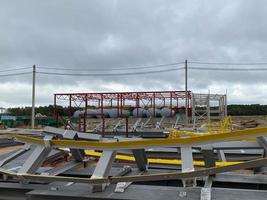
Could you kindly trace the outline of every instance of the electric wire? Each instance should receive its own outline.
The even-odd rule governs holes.
[[[4,70],[0,70],[0,72],[4,72],[17,71],[26,69],[30,69],[33,67],[20,67],[22,68],[17,68]]]
[[[199,70],[214,71],[267,71],[267,68],[218,68],[202,67],[188,67],[188,69],[193,70]]]
[[[116,73],[94,73],[90,74],[80,73],[62,73],[52,72],[36,71],[37,74],[53,75],[62,76],[121,76],[136,75],[151,74],[165,72],[175,71],[184,69],[184,67],[180,67],[182,68],[175,68],[152,71],[138,72],[134,72]]]
[[[83,68],[64,68],[52,67],[48,67],[42,66],[36,68],[43,69],[49,69],[65,71],[78,71],[76,70],[83,71],[104,71],[108,70],[110,71],[123,70],[140,69],[146,69],[162,67],[169,66],[180,65],[185,63],[183,62],[174,62],[176,63],[171,63],[155,65],[144,66],[128,67],[124,67],[118,68],[108,67],[102,68],[104,67],[98,68],[89,68],[91,69],[85,68],[87,69]]]
[[[179,67],[164,69],[153,70],[147,71],[143,71],[142,70],[155,68],[171,66],[178,66],[185,63],[183,62],[177,62],[171,63],[156,65],[142,66],[131,67],[119,68],[102,68],[98,69],[94,68],[89,69],[73,68],[67,68],[45,67],[37,67],[37,72],[35,73],[47,75],[68,76],[125,76],[132,75],[153,74],[158,73],[175,71],[185,69],[185,67]],[[187,61],[194,66],[188,66],[188,70],[204,71],[238,71],[242,72],[249,71],[267,71],[267,67],[248,67],[251,66],[267,65],[267,62],[243,63],[218,62],[207,62]],[[5,74],[1,74],[1,73],[6,72],[11,72],[29,69],[33,67],[20,67],[16,68],[3,70],[0,70],[0,74],[0,77],[17,76],[28,74],[32,74],[32,71],[28,72],[13,73]],[[123,72],[117,73],[82,73],[86,71],[94,71],[108,71],[113,71],[120,70]],[[200,65],[228,65],[229,67],[213,67],[197,66]],[[65,73],[65,71],[82,71],[79,73]],[[247,67],[230,67],[231,66],[249,66]],[[59,70],[59,72],[55,72],[50,70]],[[141,71],[133,71],[135,70],[141,70]]]
[[[254,62],[250,63],[249,62],[247,63],[238,63],[222,62],[203,62],[193,61],[189,61],[187,62],[193,64],[208,65],[242,65],[240,66],[245,65],[267,65],[267,62],[258,62],[252,63]]]
[[[32,74],[32,72],[21,72],[23,73],[19,73],[7,74],[0,74],[0,77],[4,77],[13,76],[17,76],[29,74]]]

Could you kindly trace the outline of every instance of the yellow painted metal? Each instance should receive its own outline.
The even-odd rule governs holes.
[[[149,158],[148,161],[148,163],[157,164],[162,164],[177,165],[181,165],[182,163],[182,161],[181,160],[173,159],[165,159]],[[135,161],[135,159],[133,156],[118,154],[117,153],[116,158],[117,160],[130,161]],[[85,150],[86,155],[90,156],[99,157],[103,154],[101,152],[97,152],[93,150]],[[226,166],[236,164],[242,163],[240,162],[216,162],[216,166]],[[205,165],[204,161],[195,161],[193,162],[195,166],[205,166]]]
[[[220,123],[220,132],[231,132],[232,130],[232,117],[230,116],[228,116],[224,118]]]
[[[218,123],[214,122],[210,122],[209,120],[208,127],[208,132],[211,133],[220,133],[231,132],[232,130],[232,117],[230,116],[228,116],[224,118]]]
[[[169,139],[180,138],[193,137],[207,135],[211,135],[211,133],[207,132],[196,132],[184,131],[180,131],[173,129],[169,131],[168,139],[169,137]]]
[[[86,149],[98,149],[102,150],[107,149],[134,149],[150,147],[177,147],[187,145],[191,146],[196,145],[212,143],[217,142],[221,142],[238,140],[255,137],[267,134],[267,128],[265,127],[263,128],[256,128],[244,130],[233,131],[231,132],[205,135],[197,136],[186,138],[178,138],[156,139],[148,139],[124,141],[105,141],[101,142],[89,141],[65,140],[51,140],[49,144],[53,147],[73,148]],[[42,139],[35,138],[19,135],[17,135],[16,138],[21,141],[40,144],[44,146],[44,140]]]
[[[169,136],[167,137],[172,139],[175,138],[188,137],[192,137],[199,136],[216,134],[221,133],[228,133],[232,132],[232,120],[231,116],[228,116],[226,117],[218,123],[214,122],[213,123],[209,122],[207,124],[208,131],[206,132],[201,132],[183,131],[176,130],[174,129],[169,131]]]

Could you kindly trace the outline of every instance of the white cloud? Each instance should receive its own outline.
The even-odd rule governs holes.
[[[112,0],[107,2],[75,0],[41,1],[28,0],[24,1],[0,1],[0,71],[5,69],[9,66],[31,66],[35,64],[39,67],[57,67],[61,68],[72,67],[76,73],[80,73],[80,69],[122,67],[138,66],[183,61],[184,59],[216,62],[259,62],[267,60],[267,28],[265,20],[267,16],[267,2],[263,0],[233,1],[212,1],[202,0],[180,1],[166,0],[136,1]],[[48,104],[52,102],[54,92],[72,92],[144,90],[164,90],[175,89],[180,90],[184,88],[184,75],[182,71],[149,75],[117,77],[66,77],[48,76],[37,74],[37,104]],[[195,92],[207,92],[210,88],[211,92],[224,93],[227,88],[230,103],[266,103],[267,96],[263,90],[266,89],[267,81],[265,72],[223,72],[189,71],[189,88]],[[0,98],[0,106],[31,105],[31,75],[20,77],[2,77],[0,84],[1,91]]]

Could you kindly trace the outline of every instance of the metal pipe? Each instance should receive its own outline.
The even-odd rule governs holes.
[[[69,106],[68,110],[69,118],[71,118],[72,114],[72,98],[71,100],[72,96],[73,95],[69,95]]]
[[[120,116],[119,111],[119,102],[120,94],[117,94],[117,117],[119,117]]]
[[[104,136],[105,128],[105,119],[103,110],[104,104],[103,105],[104,98],[103,100],[103,96],[101,93],[101,106],[100,104],[101,108],[101,112],[102,126],[102,136]]]
[[[56,127],[60,126],[59,125],[58,119],[59,121],[58,117],[57,110],[56,100],[57,96],[58,95],[54,94],[54,116],[56,120]]]
[[[156,109],[155,100],[156,97],[154,96],[156,96],[154,91],[153,96],[153,116],[155,117],[156,116],[155,109]]]
[[[125,121],[126,119],[126,137],[128,137],[128,117],[127,115]]]
[[[86,128],[87,124],[86,126],[87,120],[86,121],[87,117],[87,113],[88,101],[88,96],[86,93],[85,98],[85,110],[83,118],[83,132],[86,132]]]
[[[37,66],[33,65],[33,70],[32,85],[32,109],[31,124],[31,128],[34,129],[35,125],[35,91],[36,75],[36,67]]]
[[[226,88],[225,100],[224,98],[225,103],[224,101],[225,107],[225,116],[226,118],[228,114],[227,105],[228,107],[227,103],[228,105],[227,100],[227,90]]]
[[[172,103],[172,92],[170,92],[170,117],[172,117],[172,106],[173,108]]]

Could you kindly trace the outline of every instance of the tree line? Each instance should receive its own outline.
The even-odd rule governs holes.
[[[228,115],[237,116],[256,115],[267,115],[267,105],[254,104],[246,105],[238,105],[236,104],[232,105],[227,105]],[[30,116],[31,114],[31,107],[17,107],[13,108],[8,108],[8,112],[10,115],[21,116]],[[54,115],[54,110],[53,105],[48,105],[50,106],[40,106],[35,108],[36,113],[40,113],[43,115],[49,116],[50,117]],[[60,116],[68,116],[69,112],[69,111],[68,107],[58,106],[57,105],[57,110]],[[72,108],[72,112],[74,112],[80,108]]]
[[[267,105],[253,104],[249,104],[251,105],[227,105],[228,115],[237,116],[242,116],[259,115],[267,115]]]

